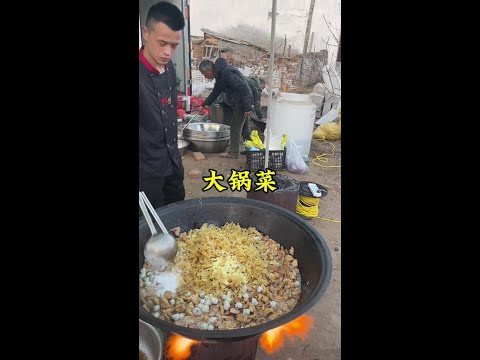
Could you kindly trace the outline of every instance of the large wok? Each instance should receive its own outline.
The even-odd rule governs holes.
[[[301,277],[301,293],[299,301],[292,311],[274,320],[256,326],[232,330],[202,330],[183,327],[154,317],[139,305],[139,318],[160,329],[200,341],[227,341],[257,335],[292,321],[307,311],[318,301],[325,291],[330,281],[332,264],[330,252],[325,240],[315,229],[299,216],[281,207],[264,202],[250,199],[227,197],[209,197],[183,201],[160,208],[156,210],[167,229],[180,226],[182,232],[199,227],[205,223],[221,226],[228,222],[238,223],[243,227],[255,226],[260,232],[268,235],[286,248],[294,246]],[[142,217],[139,223],[139,272],[144,262],[143,249],[150,235],[148,227],[145,221]]]

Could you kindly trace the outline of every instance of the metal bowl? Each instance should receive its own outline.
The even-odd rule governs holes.
[[[145,354],[149,360],[163,360],[163,340],[160,335],[153,326],[139,319],[139,350],[145,353]]]
[[[213,123],[192,123],[185,127],[183,131],[183,135],[186,140],[190,141],[190,139],[199,140],[203,140],[222,139],[230,137],[230,128],[228,125]]]
[[[225,152],[228,146],[229,142],[229,137],[223,139],[207,140],[199,140],[189,139],[190,144],[188,149],[195,152],[210,153],[220,153]]]
[[[178,140],[177,143],[178,148],[181,156],[184,156],[186,152],[188,147],[190,144],[190,142],[185,140]]]

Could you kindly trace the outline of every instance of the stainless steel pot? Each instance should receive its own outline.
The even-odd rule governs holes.
[[[224,124],[224,112],[222,106],[219,104],[212,104],[210,107],[210,116],[211,120],[213,123],[217,123]]]

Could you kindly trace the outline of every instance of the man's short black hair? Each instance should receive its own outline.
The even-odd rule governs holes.
[[[202,60],[199,65],[199,70],[202,72],[204,72],[208,70],[213,70],[214,68],[214,64],[211,60],[205,59],[206,60]]]
[[[178,31],[183,29],[185,25],[184,17],[181,11],[174,5],[165,1],[161,1],[150,8],[148,12],[146,21],[146,25],[149,30],[153,29],[154,24],[160,22],[165,24],[174,31]]]

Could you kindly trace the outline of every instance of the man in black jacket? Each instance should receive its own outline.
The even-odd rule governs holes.
[[[254,76],[248,76],[246,80],[252,92],[253,98],[253,110],[251,115],[251,119],[254,124],[259,127],[262,132],[265,130],[265,125],[266,125],[262,110],[261,109],[261,96],[262,90],[260,87],[260,81],[263,79],[258,79]],[[242,133],[244,140],[250,140],[250,129],[244,126]]]
[[[154,208],[180,201],[185,199],[184,178],[184,170],[177,144],[177,118],[176,114],[177,102],[176,71],[171,59],[180,40],[185,23],[183,13],[175,6],[166,2],[160,2],[150,8],[146,20],[146,26],[141,29],[145,45],[139,51],[139,190],[144,191]]]
[[[223,91],[225,94],[225,98],[223,106],[225,110],[225,122],[230,125],[230,141],[228,151],[219,156],[226,158],[238,158],[239,156],[241,137],[241,132],[245,122],[251,114],[252,110],[253,100],[252,92],[244,77],[239,70],[228,64],[224,58],[218,58],[215,63],[207,59],[202,61],[199,66],[200,72],[208,79],[216,79],[214,87],[212,92],[205,100],[203,104],[204,107],[210,106],[218,97]]]

